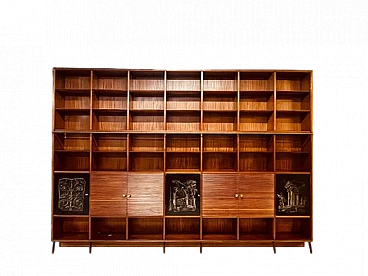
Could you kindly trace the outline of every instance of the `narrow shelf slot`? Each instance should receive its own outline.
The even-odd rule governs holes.
[[[307,218],[276,218],[276,240],[310,240],[311,238],[311,219]]]
[[[169,71],[167,73],[167,91],[200,91],[201,72],[199,71],[183,71],[179,72]]]
[[[240,114],[239,131],[249,131],[254,132],[265,131],[273,131],[274,127],[274,115],[272,111],[270,112],[264,112],[250,111],[248,112],[241,112]]]
[[[204,74],[204,91],[236,91],[238,90],[237,79],[237,72],[228,72],[230,71],[225,72],[205,71]]]
[[[57,240],[61,241],[65,240],[72,241],[89,240],[89,220],[88,216],[86,217],[53,217],[53,240]]]
[[[310,73],[290,72],[277,72],[276,75],[276,79],[277,91],[281,90],[282,91],[309,91],[310,89]]]
[[[235,218],[203,218],[203,223],[202,230],[203,228],[202,239],[205,240],[236,240],[237,238],[237,219]]]
[[[93,130],[108,131],[119,131],[126,130],[127,128],[126,110],[115,110],[115,111],[111,109],[112,110],[94,110],[93,115]]]
[[[93,144],[92,142],[93,152],[96,153],[100,152],[103,153],[113,152],[120,153],[126,153],[127,151],[127,135],[125,134],[119,134],[113,133],[109,134],[103,133],[94,133],[93,136]]]
[[[166,106],[167,110],[200,110],[201,108],[201,95],[200,91],[167,91],[166,96],[167,101]]]
[[[122,217],[118,218],[119,217],[91,217],[91,240],[126,240],[126,218]]]
[[[72,151],[76,152],[81,151],[89,151],[90,149],[90,135],[88,134],[74,133],[55,133],[54,136],[54,150],[57,151],[67,151],[65,152]]]
[[[163,240],[163,218],[158,218],[142,217],[140,218],[129,218],[128,225],[129,230],[128,231],[129,239],[132,240],[137,240],[135,239],[144,240]]]
[[[199,240],[200,238],[200,219],[198,218],[165,218],[165,231],[166,235],[165,239],[168,240]]]
[[[57,171],[89,171],[90,167],[89,163],[90,159],[89,152],[68,152],[56,151],[54,155],[54,170]]]
[[[208,112],[208,111],[203,113],[203,123],[202,130],[207,131],[237,131],[237,112],[219,112],[221,111],[213,112]]]
[[[239,223],[239,228],[240,240],[273,240],[273,218],[240,218]]]
[[[55,83],[55,85],[56,89],[85,90],[90,89],[90,81],[91,71],[89,70],[78,70],[80,69],[73,70],[69,70],[71,69],[66,70],[58,69],[60,70],[56,70]]]
[[[69,110],[65,109],[61,109],[57,110],[56,108],[55,113],[55,130],[76,131],[82,131],[89,130],[90,128],[90,120],[89,109],[79,109],[81,110],[75,109]]]
[[[222,92],[206,91],[205,93],[204,91],[203,104],[203,109],[205,110],[216,111],[236,111],[237,109],[237,91]]]
[[[164,89],[164,72],[162,71],[131,71],[130,74],[130,91],[150,91],[154,90],[155,91],[159,90],[163,91]]]
[[[104,152],[93,152],[93,155],[92,170],[97,171],[127,171],[127,153],[125,152],[110,152],[106,151]]]

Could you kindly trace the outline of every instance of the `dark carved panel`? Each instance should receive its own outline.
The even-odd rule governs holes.
[[[276,176],[276,215],[310,215],[310,175],[305,175],[284,174]]]
[[[54,186],[54,214],[71,215],[85,214],[88,215],[89,211],[88,197],[89,195],[89,175],[59,175],[55,177]]]
[[[199,197],[200,195],[200,174],[167,174],[166,177],[166,215],[200,215],[200,201]]]

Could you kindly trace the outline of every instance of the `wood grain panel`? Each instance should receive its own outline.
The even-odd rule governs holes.
[[[238,213],[238,201],[235,195],[237,192],[237,174],[217,174],[203,173],[203,191],[202,204],[203,216],[217,216],[236,217]]]
[[[123,200],[123,194],[127,194],[127,174],[120,172],[92,172],[90,182],[90,197],[91,201],[98,200]]]
[[[240,173],[238,182],[239,188],[239,192],[243,191],[246,192],[253,192],[258,193],[269,192],[273,193],[274,191],[274,174],[270,173],[260,174],[244,173]]]
[[[163,215],[163,173],[148,173],[142,174],[128,173],[128,194],[132,196],[128,198],[128,216],[159,216]]]
[[[126,216],[126,199],[122,199],[124,200],[91,200],[90,203],[90,214],[93,216]]]
[[[239,216],[256,217],[262,217],[267,216],[272,217],[274,214],[274,174],[245,174],[239,174],[238,183],[238,190],[240,195],[244,195],[239,200]]]

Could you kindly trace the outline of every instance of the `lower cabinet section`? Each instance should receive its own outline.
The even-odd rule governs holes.
[[[155,172],[143,173],[112,171],[99,171],[89,173],[57,173],[54,178],[55,210],[52,219],[52,241],[67,246],[93,246],[163,246],[164,250],[166,246],[248,246],[272,246],[275,252],[275,246],[304,246],[304,242],[312,242],[312,217],[310,213],[310,175],[264,173],[260,174],[244,173],[195,173],[183,174]],[[86,202],[81,201],[85,207],[74,211],[79,205],[74,204],[75,198],[83,197]]]

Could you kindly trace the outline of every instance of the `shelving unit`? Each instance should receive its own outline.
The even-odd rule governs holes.
[[[164,251],[167,246],[199,246],[202,253],[202,246],[270,246],[276,251],[277,246],[302,246],[308,241],[310,250],[313,239],[313,136],[312,127],[313,105],[312,70],[201,70],[187,71],[54,68],[53,142],[52,215],[51,240],[62,246],[89,246],[90,252],[93,246],[162,246]]]

